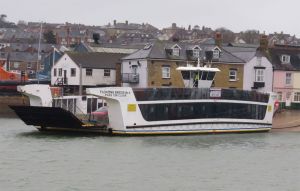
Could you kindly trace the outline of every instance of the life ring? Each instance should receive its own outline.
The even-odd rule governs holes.
[[[16,79],[15,78],[15,75],[14,74],[10,74],[9,78],[12,80]]]

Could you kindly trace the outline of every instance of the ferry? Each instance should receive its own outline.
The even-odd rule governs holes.
[[[93,119],[91,114],[87,114],[85,120],[82,119],[67,107],[63,108],[55,105],[55,100],[48,85],[28,85],[18,87],[18,90],[29,97],[30,101],[30,106],[10,106],[27,125],[34,125],[40,130],[48,131],[52,130],[94,132],[111,135],[172,135],[214,133],[266,132],[272,128],[272,122],[276,98],[276,94],[272,93],[261,93],[253,91],[246,91],[234,89],[224,89],[211,87],[215,74],[219,71],[218,68],[185,66],[176,68],[182,72],[185,88],[142,88],[122,87],[86,88],[86,96],[91,96],[100,100],[104,100],[107,105],[108,115],[108,123],[104,124],[99,121]],[[75,104],[83,104],[79,102]]]

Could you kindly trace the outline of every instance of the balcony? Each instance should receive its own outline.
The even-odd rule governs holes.
[[[133,73],[122,73],[122,82],[125,83],[139,83],[139,74]]]
[[[265,87],[265,82],[254,82],[254,87],[253,85],[252,89],[256,89]]]

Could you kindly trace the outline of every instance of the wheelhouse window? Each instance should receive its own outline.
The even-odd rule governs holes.
[[[57,75],[57,70],[58,69],[54,68],[53,73],[54,73],[54,77],[58,76]]]
[[[58,71],[58,76],[60,76],[61,78],[62,74],[62,68],[59,68]]]
[[[258,82],[264,82],[264,69],[256,69],[255,72],[255,81]]]
[[[93,69],[87,68],[86,71],[86,76],[92,76],[93,72]]]
[[[104,76],[106,77],[110,77],[110,70],[109,69],[105,69],[104,72]]]
[[[287,85],[291,85],[292,81],[292,73],[286,73],[286,79],[285,84]]]
[[[294,101],[296,102],[300,102],[300,92],[295,92],[294,95]]]
[[[285,64],[291,63],[290,62],[290,56],[288,55],[282,55],[281,58],[281,62]]]
[[[76,75],[76,68],[71,68],[71,77],[75,77]]]
[[[235,69],[230,69],[229,72],[229,81],[237,81],[237,70]]]
[[[162,69],[162,78],[166,78],[164,79],[170,78],[170,66],[163,66]]]

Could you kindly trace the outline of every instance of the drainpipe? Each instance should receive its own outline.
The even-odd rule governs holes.
[[[82,96],[82,65],[81,64],[79,65],[80,69],[79,74],[80,72],[79,79],[79,95]]]

